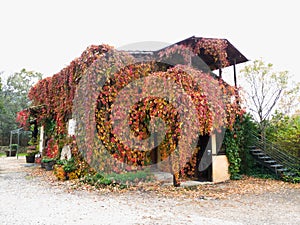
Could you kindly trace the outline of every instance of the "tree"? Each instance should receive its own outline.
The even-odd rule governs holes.
[[[290,87],[285,90],[284,89],[282,96],[286,96],[280,99],[279,104],[278,111],[285,115],[290,115],[297,114],[298,111],[299,113],[300,108],[299,106],[300,98],[299,94],[300,90],[300,83],[294,83],[290,84]]]
[[[269,123],[267,130],[267,138],[273,143],[281,149],[286,151],[295,156],[298,156],[300,159],[300,115],[296,114],[292,116],[288,116],[281,113],[276,112],[273,116]]]
[[[263,60],[256,60],[250,65],[246,65],[241,71],[244,79],[249,88],[245,89],[245,99],[246,105],[251,112],[254,118],[259,124],[262,134],[264,134],[267,122],[274,111],[280,106],[281,112],[286,113],[295,105],[299,91],[300,87],[300,82],[292,86],[289,84],[290,78],[288,71],[281,71],[277,72],[273,70],[273,65],[270,63],[266,64]]]
[[[15,121],[16,117],[16,113],[20,111],[25,108],[28,108],[30,104],[30,101],[27,96],[30,88],[39,80],[42,79],[42,74],[37,72],[32,71],[28,71],[25,69],[23,69],[19,72],[17,72],[8,77],[7,81],[3,85],[2,89],[0,92],[0,132],[7,133],[11,130],[17,128],[17,124]]]
[[[10,100],[13,104],[18,103],[19,109],[23,109],[29,107],[30,103],[28,96],[27,97],[30,88],[34,85],[37,81],[42,79],[42,74],[37,72],[32,71],[28,71],[25,69],[23,69],[19,72],[17,72],[12,75],[8,77],[5,88],[6,98]]]

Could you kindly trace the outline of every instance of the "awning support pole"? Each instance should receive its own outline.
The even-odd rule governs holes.
[[[236,88],[237,86],[237,81],[236,68],[236,59],[234,59],[233,70],[234,68],[234,82]]]
[[[12,144],[12,130],[10,133],[10,151],[9,156],[11,156]]]

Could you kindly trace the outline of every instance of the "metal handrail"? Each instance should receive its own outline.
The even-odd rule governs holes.
[[[273,143],[266,139],[263,141],[261,138],[260,139],[258,134],[254,132],[250,132],[250,134],[254,137],[255,141],[254,145],[258,148],[259,148],[263,151],[269,156],[275,160],[279,163],[286,167],[290,169],[299,169],[300,165],[300,159],[292,155],[281,149],[277,146],[273,144]]]

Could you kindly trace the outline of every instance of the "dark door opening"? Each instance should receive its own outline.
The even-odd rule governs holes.
[[[209,135],[203,135],[205,136],[200,136],[198,142],[198,146],[200,149],[197,154],[196,162],[195,175],[195,179],[199,181],[212,181],[212,149],[210,137]]]

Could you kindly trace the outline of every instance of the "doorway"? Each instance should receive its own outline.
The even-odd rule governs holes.
[[[199,150],[197,153],[196,158],[195,179],[195,180],[202,181],[212,181],[212,148],[211,139],[209,135],[202,135],[204,136],[199,136],[198,144]]]

